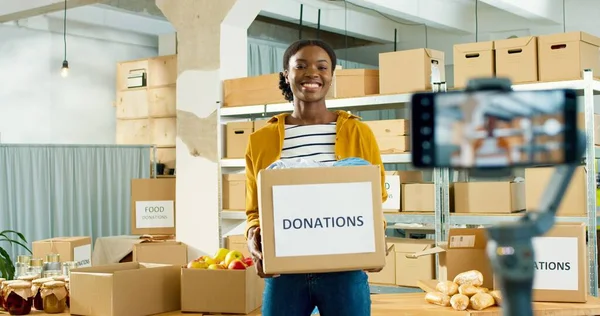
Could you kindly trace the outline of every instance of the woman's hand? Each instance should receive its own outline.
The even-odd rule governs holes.
[[[254,263],[255,268],[258,275],[263,278],[275,277],[279,275],[268,275],[264,273],[262,265],[262,244],[260,231],[260,227],[253,227],[248,230],[248,236],[247,243],[250,254]]]

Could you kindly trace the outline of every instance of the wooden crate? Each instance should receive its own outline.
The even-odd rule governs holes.
[[[163,86],[165,87],[131,89],[117,92],[116,111],[116,118],[122,119],[161,118],[176,117],[176,86]]]
[[[143,59],[121,62],[117,64],[117,91],[124,91],[129,90],[127,86],[127,78],[130,71],[140,69],[145,70],[147,79],[147,87],[150,88],[176,84],[177,76],[177,55],[171,55],[167,56],[160,56],[151,58]],[[136,90],[140,88],[132,88]]]

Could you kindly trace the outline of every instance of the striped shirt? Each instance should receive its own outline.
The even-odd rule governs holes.
[[[285,135],[283,147],[281,155],[281,160],[297,158],[307,159],[325,163],[332,163],[336,161],[335,156],[336,124],[337,123],[333,122],[328,124],[308,125],[285,125]]]

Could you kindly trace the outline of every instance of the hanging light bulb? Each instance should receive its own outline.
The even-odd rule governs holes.
[[[61,76],[64,78],[68,76],[69,68],[68,61],[66,60],[64,60],[62,64],[61,72]]]

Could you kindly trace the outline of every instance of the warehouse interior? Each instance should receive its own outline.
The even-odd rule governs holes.
[[[534,241],[536,263],[531,306],[542,315],[600,315],[598,271],[597,198],[600,133],[600,1],[594,0],[151,0],[0,0],[0,109],[0,314],[21,315],[271,315],[264,300],[270,280],[259,276],[247,237],[254,220],[261,230],[264,273],[277,275],[366,271],[372,315],[480,315],[503,310],[500,281],[488,257],[486,227],[505,222],[514,222],[543,205],[556,167],[564,159],[566,126],[560,89],[572,89],[577,95],[577,129],[586,134],[586,150],[559,206],[554,227]],[[318,39],[332,47],[338,59],[325,102],[328,110],[363,122],[376,143],[384,171],[349,165],[315,170],[266,170],[259,179],[249,144],[261,129],[275,129],[274,116],[298,110],[284,98],[278,86],[287,48],[297,40]],[[435,151],[438,164],[482,167],[511,162],[520,166],[491,178],[455,168],[416,168],[411,161],[415,142],[411,126],[411,96],[417,92],[440,92]],[[346,218],[355,227],[343,233],[287,231],[298,223],[288,219],[278,231],[279,212],[308,209],[307,214],[366,212],[356,205],[367,205],[369,231]],[[460,93],[472,77],[509,77],[516,95],[486,94],[476,102]],[[334,191],[310,189],[311,184],[354,183],[361,181],[382,189],[387,197],[383,203],[362,203],[380,196],[368,190]],[[316,198],[274,197],[289,185]],[[332,315],[323,306],[314,306],[313,314]],[[251,211],[260,212],[260,221],[252,218]],[[339,171],[357,167],[356,174]],[[56,301],[46,304],[46,294]]]

